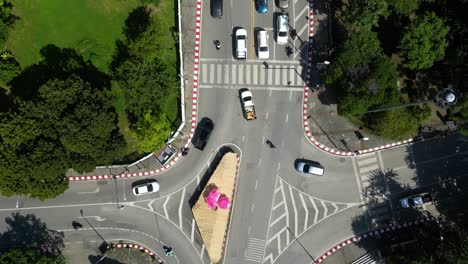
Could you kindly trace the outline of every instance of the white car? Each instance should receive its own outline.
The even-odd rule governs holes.
[[[279,15],[277,18],[277,43],[281,45],[287,44],[288,42],[288,27],[289,29],[288,20],[288,16],[286,15]]]
[[[235,34],[236,40],[236,58],[239,59],[246,59],[247,55],[247,32],[245,29],[241,28],[240,28],[238,29],[237,29]]]
[[[258,32],[257,36],[257,40],[258,58],[261,59],[266,60],[264,59],[269,59],[269,51],[268,42],[269,36],[267,31],[266,30],[262,30]]]
[[[138,196],[150,193],[155,193],[159,191],[160,187],[159,183],[155,182],[149,182],[144,184],[136,186],[133,188],[133,192],[135,196]]]

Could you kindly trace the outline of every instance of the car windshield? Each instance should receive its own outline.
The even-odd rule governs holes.
[[[260,51],[268,51],[268,48],[266,47],[260,47]]]
[[[310,166],[308,164],[304,164],[303,171],[304,172],[309,172],[309,170]]]
[[[239,34],[238,39],[242,40],[246,38],[245,37],[244,35],[240,35]]]
[[[287,32],[281,32],[280,30],[279,35],[279,36],[283,37],[287,36]]]
[[[153,186],[154,185],[150,184],[148,185],[147,186],[148,192],[152,192],[153,190]]]
[[[138,194],[139,194],[139,188],[135,188],[135,193]]]
[[[252,99],[252,97],[248,96],[244,98],[244,101],[251,101]]]

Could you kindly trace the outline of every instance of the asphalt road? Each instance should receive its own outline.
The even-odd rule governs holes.
[[[401,210],[396,206],[400,197],[415,190],[428,188],[433,191],[443,187],[444,183],[465,175],[467,166],[467,140],[457,136],[417,143],[407,146],[356,157],[335,157],[314,147],[305,137],[302,126],[302,104],[304,73],[301,50],[308,44],[302,41],[307,39],[306,1],[290,2],[289,14],[292,27],[297,29],[299,38],[289,43],[296,48],[293,59],[288,59],[282,46],[276,44],[273,24],[277,11],[271,0],[267,14],[257,14],[251,1],[225,1],[224,18],[215,20],[209,16],[209,1],[204,1],[203,6],[198,119],[207,116],[215,122],[215,128],[204,152],[191,148],[188,155],[167,171],[156,176],[128,179],[81,182],[71,182],[69,190],[57,198],[43,202],[25,197],[0,197],[0,216],[6,219],[16,212],[22,215],[33,214],[47,224],[48,228],[64,232],[65,252],[81,263],[94,253],[101,239],[80,214],[82,209],[88,221],[106,241],[134,241],[162,254],[162,244],[173,246],[176,257],[164,259],[169,263],[210,263],[188,203],[219,148],[228,145],[241,155],[237,187],[226,246],[224,263],[309,263],[331,246],[356,233],[362,232],[391,218],[401,216]],[[234,26],[247,28],[249,39],[249,55],[247,61],[236,61],[233,57],[232,35]],[[266,65],[256,58],[254,36],[258,27],[270,31],[270,58]],[[318,161],[326,168],[324,177],[305,176],[294,171],[293,163],[299,157]],[[247,87],[252,91],[258,118],[252,122],[244,119],[238,96],[238,88]],[[148,179],[156,179],[162,187],[159,193],[138,197],[132,194],[131,187]],[[85,226],[80,230],[72,230],[71,221],[78,221]],[[223,47],[217,52],[212,42],[215,38],[221,40]],[[2,221],[0,228],[4,233],[10,226]],[[264,142],[270,139],[277,148],[269,148]],[[371,205],[370,200],[379,201]]]

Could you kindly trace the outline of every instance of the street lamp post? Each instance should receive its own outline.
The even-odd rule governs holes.
[[[96,233],[103,241],[106,246],[108,245],[107,241],[103,238],[91,224],[84,215],[83,212],[82,208],[81,210],[80,208],[80,213],[83,219],[85,219],[85,220],[88,224]]]
[[[313,263],[316,263],[315,259],[312,256],[302,244],[292,231],[291,231],[289,227],[287,227],[287,229],[290,233],[303,249],[310,258],[312,259]]]

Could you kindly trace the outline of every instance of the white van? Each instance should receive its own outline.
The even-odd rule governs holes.
[[[258,58],[264,60],[269,59],[269,55],[268,38],[269,40],[268,32],[265,30],[260,30],[262,31],[258,31],[257,38],[257,46]]]
[[[247,32],[245,29],[241,28],[240,28],[238,29],[237,29],[235,34],[236,40],[236,58],[239,59],[246,59],[247,55]]]

